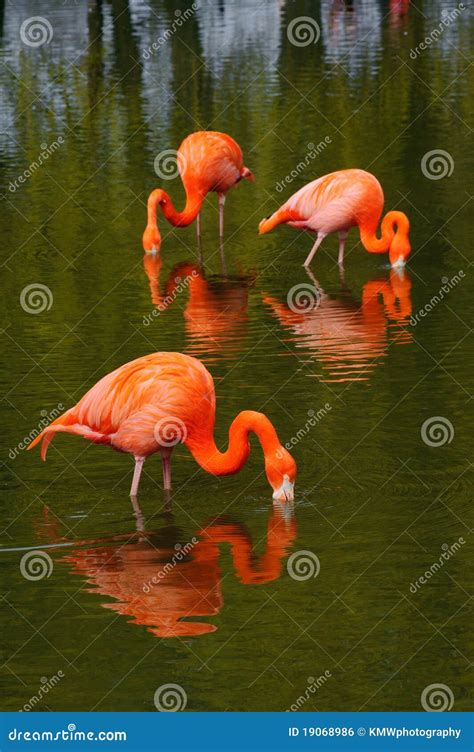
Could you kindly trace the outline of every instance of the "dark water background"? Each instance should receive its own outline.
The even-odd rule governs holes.
[[[409,55],[456,3],[323,2],[203,2],[154,54],[145,52],[187,8],[179,3],[162,1],[0,2],[1,85],[0,116],[3,360],[1,371],[2,419],[2,709],[21,709],[53,675],[65,675],[35,707],[40,710],[153,710],[156,689],[172,682],[185,689],[188,710],[284,710],[305,695],[304,710],[419,710],[424,688],[441,683],[452,692],[455,710],[468,710],[472,636],[468,570],[470,535],[468,472],[472,441],[468,428],[473,362],[471,343],[472,173],[472,13],[467,7],[422,54]],[[230,422],[242,408],[265,411],[285,442],[293,440],[298,476],[295,510],[273,508],[257,442],[241,474],[216,480],[199,469],[183,447],[174,451],[172,508],[163,504],[160,462],[154,457],[146,465],[140,499],[144,520],[138,527],[128,497],[132,466],[128,457],[71,437],[57,437],[44,465],[37,454],[14,448],[50,413],[70,406],[105,373],[133,358],[157,350],[177,350],[201,357],[217,381],[217,442],[224,447]],[[403,278],[388,270],[386,257],[367,254],[351,232],[344,279],[337,268],[337,239],[327,238],[313,265],[314,282],[301,266],[313,239],[286,227],[259,239],[256,224],[304,183],[331,170],[357,166],[374,172],[384,186],[387,208],[403,209],[411,219],[413,252]],[[149,189],[163,184],[180,207],[184,196],[179,179],[163,181],[154,172],[154,158],[195,129],[225,130],[237,139],[257,182],[241,184],[227,196],[224,267],[217,240],[217,199],[211,193],[203,210],[203,269],[199,265],[194,229],[163,226],[162,264],[143,259],[140,241]],[[31,48],[20,40],[21,22],[35,14],[48,18],[54,33],[50,43]],[[53,565],[49,576],[33,581],[21,575],[22,546],[47,551]],[[319,42],[299,48],[288,41],[288,23],[302,15],[314,18],[320,29]],[[319,557],[320,574],[301,581],[290,576],[287,556],[303,550]],[[295,314],[286,302],[289,290],[302,283],[318,287],[318,307]],[[21,306],[22,290],[38,283],[48,288],[46,310],[30,313]],[[449,175],[434,180],[421,169],[423,156],[441,149]],[[23,184],[14,183],[45,147],[61,138],[63,142]],[[457,541],[458,549],[423,586],[409,588]],[[277,186],[324,138],[326,144],[282,191]],[[431,447],[422,439],[422,425],[430,418],[443,421]],[[161,312],[162,295],[189,275],[193,277]],[[436,295],[441,298],[423,318],[410,319]],[[194,539],[198,541],[176,564],[176,553]],[[314,693],[307,688],[326,671],[326,679]],[[175,564],[162,580],[157,576],[168,561]],[[161,584],[143,589],[155,575]]]

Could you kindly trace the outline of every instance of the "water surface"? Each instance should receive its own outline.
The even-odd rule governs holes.
[[[0,560],[3,586],[2,709],[21,709],[55,675],[61,679],[34,707],[41,710],[154,710],[154,692],[164,684],[179,684],[187,694],[187,710],[286,710],[303,697],[303,710],[419,710],[423,689],[433,684],[447,685],[457,711],[469,708],[470,632],[468,558],[470,527],[468,415],[472,376],[470,260],[473,254],[470,215],[472,72],[468,59],[473,17],[466,7],[420,55],[415,49],[456,4],[422,2],[203,2],[177,27],[179,3],[158,0],[2,3],[0,133],[4,361],[1,370],[3,404],[2,525]],[[156,350],[177,350],[201,358],[216,379],[218,444],[224,447],[230,422],[242,408],[264,411],[299,463],[295,508],[272,507],[258,443],[252,440],[251,460],[239,475],[218,479],[204,474],[183,447],[173,452],[173,499],[164,500],[159,459],[147,461],[141,488],[141,516],[135,517],[128,496],[132,467],[129,458],[69,436],[57,437],[45,464],[19,446],[35,427],[76,402],[101,376],[129,360]],[[321,174],[352,166],[374,171],[384,187],[387,208],[405,211],[411,219],[413,252],[404,275],[388,270],[386,257],[367,254],[351,232],[343,276],[337,266],[337,238],[328,238],[318,252],[310,277],[301,266],[313,239],[288,227],[258,238],[256,225],[292,192]],[[140,241],[148,192],[161,183],[181,207],[184,195],[179,179],[164,181],[154,173],[155,157],[199,128],[225,130],[238,140],[257,182],[243,182],[227,196],[225,249],[219,248],[217,198],[210,194],[204,208],[202,248],[197,248],[195,228],[164,227],[161,259],[143,258]],[[39,47],[27,46],[19,35],[22,22],[35,14],[48,17],[53,39]],[[319,27],[319,41],[300,47],[288,40],[288,25],[299,16],[310,16]],[[28,549],[45,551],[51,562],[41,580],[25,579],[20,564]],[[318,562],[317,577],[295,577],[288,557],[302,551]],[[432,150],[443,150],[445,178],[422,170],[422,159]],[[52,153],[20,183],[17,178],[54,142]],[[295,285],[307,296],[302,310],[290,305]],[[25,287],[45,286],[25,311]],[[445,553],[442,563],[421,585],[419,580]],[[169,29],[168,39],[150,53],[151,46]],[[315,692],[308,688],[323,674],[327,678]],[[423,425],[435,417],[434,434]]]

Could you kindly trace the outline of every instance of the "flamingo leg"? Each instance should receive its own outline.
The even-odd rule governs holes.
[[[339,246],[338,263],[340,267],[344,267],[344,256],[345,244],[347,239],[348,233],[347,231],[342,231],[338,233],[339,237]]]
[[[200,213],[198,213],[196,219],[196,227],[198,242],[201,238],[201,220]]]
[[[316,240],[309,254],[304,263],[304,266],[307,267],[311,264],[312,259],[313,259],[319,246],[327,234],[319,232]]]
[[[224,216],[225,194],[223,193],[218,193],[219,213],[219,236],[223,238],[224,232]]]
[[[130,494],[131,497],[136,497],[138,492],[139,483],[142,470],[145,459],[144,457],[135,457],[135,465]]]
[[[164,490],[169,491],[171,488],[171,465],[170,461],[171,453],[169,452],[161,452],[162,461],[163,477],[163,482]]]

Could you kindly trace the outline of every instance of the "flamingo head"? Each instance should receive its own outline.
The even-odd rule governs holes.
[[[406,260],[411,251],[411,247],[408,238],[404,237],[399,237],[397,233],[392,241],[389,252],[389,257],[392,268],[397,269],[403,268],[406,264]]]
[[[245,166],[241,168],[240,173],[240,178],[243,179],[247,179],[253,182],[255,181],[254,175],[250,169]]]
[[[159,252],[161,244],[161,236],[158,229],[157,225],[148,224],[143,234],[142,239],[143,248],[146,253],[155,253]]]
[[[392,268],[399,269],[404,267],[407,259],[411,251],[411,247],[409,239],[409,221],[407,216],[403,212],[393,211],[387,214],[386,218],[390,217],[391,225],[395,224],[397,229],[392,238],[389,251],[389,258]]]
[[[260,221],[258,229],[259,231],[259,235],[265,234],[273,229],[273,227],[270,221],[272,215],[269,216]]]
[[[280,446],[274,454],[266,458],[265,467],[267,478],[273,489],[273,499],[280,501],[294,501],[294,489],[296,473],[296,464],[294,459],[284,447]]]

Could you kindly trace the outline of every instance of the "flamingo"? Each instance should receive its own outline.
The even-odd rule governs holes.
[[[197,218],[197,233],[200,238],[200,211],[208,191],[217,192],[219,207],[219,236],[223,237],[224,225],[224,206],[227,191],[243,178],[254,180],[253,173],[243,165],[242,150],[235,140],[226,134],[213,131],[198,131],[187,136],[179,147],[177,163],[186,193],[186,206],[180,213],[176,210],[168,193],[161,189],[156,189],[151,192],[147,202],[148,221],[143,236],[143,247],[146,252],[156,252],[160,249],[161,239],[157,224],[157,210],[159,205],[165,217],[172,225],[182,227],[190,224]]]
[[[170,456],[174,447],[179,443],[185,444],[201,467],[213,475],[227,475],[237,473],[246,462],[250,451],[248,434],[254,431],[263,447],[267,479],[273,489],[273,500],[293,501],[296,463],[287,450],[281,445],[274,427],[264,414],[246,410],[237,415],[229,428],[229,446],[225,452],[218,451],[213,436],[215,417],[215,392],[212,376],[200,361],[184,354],[172,352],[157,352],[137,359],[125,364],[102,378],[71,408],[45,428],[29,446],[30,450],[42,440],[41,457],[45,459],[48,446],[57,432],[64,432],[79,435],[95,443],[108,444],[116,450],[132,454],[136,461],[130,494],[133,500],[137,496],[140,477],[145,459],[156,451],[161,453],[165,491],[171,488]]]
[[[339,232],[339,249],[338,264],[343,267],[345,245],[349,228],[359,226],[361,242],[368,252],[375,253],[385,253],[388,249],[390,262],[393,268],[403,267],[411,250],[409,239],[409,220],[402,211],[389,211],[382,220],[380,240],[375,234],[383,210],[384,196],[380,183],[371,173],[357,169],[348,169],[331,173],[309,183],[294,194],[273,214],[259,223],[259,234],[267,233],[279,224],[288,224],[293,227],[309,230],[317,234],[316,240],[303,265],[308,268],[323,239],[330,233]]]

